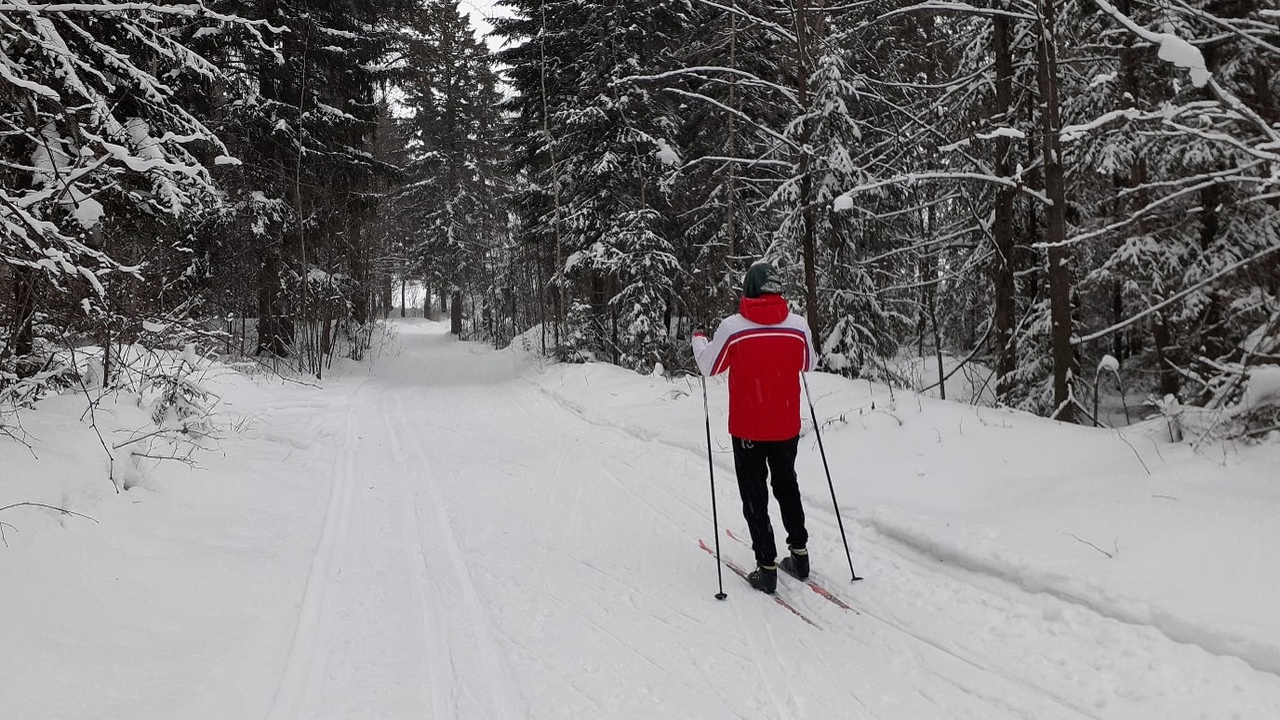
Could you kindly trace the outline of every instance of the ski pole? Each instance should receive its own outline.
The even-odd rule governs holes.
[[[854,569],[846,533],[836,498],[834,487],[825,452],[810,390],[807,384],[807,377],[801,372],[801,377],[809,406],[824,468],[828,482],[835,512],[851,573],[851,582],[861,580]]]
[[[705,376],[700,375],[704,401],[704,415],[706,422],[707,453],[710,479],[712,508],[713,514],[713,529],[715,541],[715,552],[717,563],[717,576],[719,590],[715,596],[719,600],[724,600],[727,596],[723,589],[722,564],[720,550],[720,540],[718,528],[718,519],[714,478],[714,468],[712,458],[710,418]]]

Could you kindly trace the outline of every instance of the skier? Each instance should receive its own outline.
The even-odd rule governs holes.
[[[773,266],[763,262],[753,265],[745,274],[738,314],[723,319],[710,342],[701,330],[694,331],[692,349],[701,372],[709,376],[729,371],[729,429],[741,499],[756,558],[756,569],[747,576],[752,586],[766,593],[775,593],[777,584],[776,545],[769,515],[768,478],[772,472],[772,486],[787,534],[788,556],[782,559],[783,570],[803,580],[810,574],[805,519],[794,466],[800,431],[800,373],[811,370],[817,361],[807,320],[789,312],[780,277]]]

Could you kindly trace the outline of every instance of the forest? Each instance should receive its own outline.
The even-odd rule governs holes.
[[[1275,0],[825,0],[503,0],[491,37],[481,38],[458,4],[439,0],[254,0],[247,2],[0,2],[0,431],[45,394],[148,383],[138,358],[181,350],[321,378],[335,357],[362,358],[381,319],[406,312],[407,287],[426,288],[424,314],[449,317],[458,336],[503,346],[519,336],[559,360],[609,362],[643,372],[692,370],[688,336],[735,311],[743,272],[761,258],[780,268],[818,343],[822,370],[901,386],[907,361],[932,357],[930,384],[945,393],[947,374],[979,369],[977,400],[1083,424],[1109,424],[1098,403],[1122,391],[1126,413],[1200,411],[1199,433],[1258,438],[1280,427],[1280,17]]]

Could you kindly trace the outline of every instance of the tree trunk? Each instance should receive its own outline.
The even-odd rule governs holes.
[[[347,219],[346,237],[349,238],[348,263],[352,277],[351,318],[361,325],[369,323],[373,316],[371,301],[372,294],[371,277],[372,273],[361,226],[354,216]]]
[[[555,255],[555,276],[557,293],[554,341],[558,350],[561,345],[561,329],[565,325],[566,283],[563,274],[563,242],[561,232],[561,191],[559,170],[554,140],[551,136],[549,126],[550,113],[547,84],[547,65],[545,39],[547,33],[545,4],[540,4],[541,16],[541,29],[539,34],[541,95],[542,107],[543,133],[550,162],[550,170],[552,177],[554,215]]]
[[[1112,297],[1112,324],[1118,324],[1124,320],[1123,287],[1121,281],[1113,281],[1111,285]],[[1112,355],[1118,361],[1123,361],[1128,357],[1127,338],[1127,330],[1121,329],[1114,333],[1112,339]]]
[[[462,312],[463,308],[462,293],[460,289],[455,289],[452,294],[451,307],[451,333],[460,338],[463,330],[463,321]]]
[[[811,159],[808,144],[812,130],[807,123],[801,132],[800,142],[802,149],[798,164],[799,184],[799,206],[802,224],[801,237],[805,281],[806,313],[812,337],[821,345],[823,325],[818,295],[816,273],[816,240],[813,181],[810,174]],[[808,0],[798,0],[794,13],[797,49],[797,100],[806,113],[809,109],[809,80],[814,68],[812,47],[820,33],[821,14],[817,12],[811,13],[807,8]],[[821,7],[821,0],[815,0],[814,4]]]
[[[727,164],[728,176],[726,210],[726,233],[729,241],[730,257],[741,257],[743,253],[736,218],[737,205],[736,184],[736,164],[731,162]],[[737,111],[737,75],[731,75],[729,81],[729,107],[731,111],[728,115],[728,121],[725,156],[733,158],[737,156],[736,117],[733,113]],[[730,68],[737,69],[737,28],[738,14],[730,14],[729,61]]]
[[[380,275],[380,287],[381,307],[379,310],[379,317],[384,318],[389,317],[392,305],[393,289],[393,278],[389,272],[382,271]]]
[[[279,256],[268,248],[260,264],[258,278],[258,338],[255,356],[265,352],[281,358],[287,357],[293,341],[291,326],[281,306],[279,282]]]
[[[1152,318],[1152,335],[1156,360],[1159,368],[1159,391],[1161,396],[1170,395],[1177,396],[1180,389],[1180,378],[1168,360],[1166,352],[1172,341],[1171,333],[1162,314],[1157,313]]]
[[[1016,317],[1014,214],[1016,188],[1000,186],[997,190],[993,232],[996,255],[994,263],[994,338],[997,356],[996,371],[996,390],[998,399],[1004,402],[1010,390],[1010,378],[1017,366],[1017,350],[1014,332]],[[993,48],[996,72],[995,98],[996,108],[995,119],[1008,125],[1012,119],[1013,90],[1012,36],[1009,17],[1002,15],[994,15]],[[1010,138],[1001,135],[996,141],[996,174],[1002,177],[1012,177],[1016,171],[1012,152],[1013,144]]]
[[[1074,375],[1074,349],[1072,343],[1072,279],[1069,265],[1070,252],[1064,244],[1066,237],[1065,208],[1066,204],[1065,181],[1061,155],[1060,130],[1061,126],[1056,67],[1056,13],[1053,0],[1042,0],[1037,76],[1041,102],[1042,137],[1046,195],[1051,203],[1046,210],[1046,243],[1048,247],[1048,270],[1053,370],[1054,406],[1053,417],[1066,422],[1075,422],[1075,408],[1072,390]]]
[[[801,166],[803,175],[801,181],[801,202],[805,204],[802,212],[803,224],[802,245],[806,298],[806,312],[811,334],[815,342],[822,344],[822,321],[818,295],[816,273],[816,249],[812,192],[812,181],[808,173],[808,157],[802,160]]]
[[[1130,34],[1126,34],[1125,44],[1120,52],[1122,89],[1132,97],[1140,97],[1142,89],[1139,85],[1139,72],[1147,49],[1137,47],[1136,38]],[[1125,179],[1127,187],[1135,190],[1129,207],[1132,212],[1148,205],[1148,191],[1142,187],[1147,183],[1147,171],[1145,157],[1139,156],[1134,158],[1129,177]],[[1113,335],[1113,347],[1116,351],[1115,357],[1122,361],[1135,352],[1135,341],[1130,329],[1120,329]],[[1112,303],[1113,324],[1119,324],[1124,318],[1124,281],[1118,280],[1114,283]],[[1156,339],[1155,343],[1160,375],[1173,371],[1163,361],[1162,340]],[[1140,237],[1146,234],[1146,222],[1140,217],[1135,224],[1135,233]],[[1119,6],[1124,14],[1130,15],[1132,11],[1130,0],[1119,0]],[[1158,324],[1164,333],[1163,320],[1158,317],[1153,322],[1153,328]],[[1166,383],[1162,377],[1161,386]]]
[[[1200,315],[1199,354],[1207,358],[1216,359],[1231,351],[1232,344],[1224,337],[1225,329],[1221,321],[1223,314],[1218,294],[1214,292],[1205,292],[1206,304]],[[1201,220],[1200,235],[1200,247],[1202,252],[1208,253],[1218,239],[1221,230],[1220,211],[1225,198],[1223,188],[1216,183],[1200,189]]]
[[[35,294],[37,271],[28,267],[14,265],[12,269],[14,275],[13,290],[13,355],[16,360],[15,370],[19,377],[29,377],[38,370],[39,365],[33,361],[34,343]]]

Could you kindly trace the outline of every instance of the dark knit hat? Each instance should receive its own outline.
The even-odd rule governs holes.
[[[773,265],[766,262],[754,264],[747,272],[743,281],[743,295],[748,298],[756,298],[764,294],[782,294],[784,287],[781,277]]]

